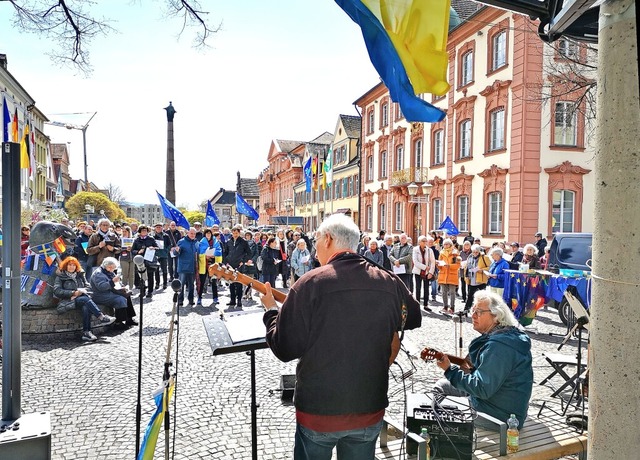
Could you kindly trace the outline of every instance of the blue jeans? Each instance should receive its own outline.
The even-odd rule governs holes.
[[[181,283],[181,290],[179,295],[178,302],[181,305],[184,301],[184,295],[185,287],[188,289],[187,294],[188,299],[190,303],[194,303],[194,289],[195,273],[179,273],[179,279]]]
[[[437,280],[434,276],[431,281],[430,283],[431,287],[431,295],[434,299],[437,293],[438,285]]]
[[[294,460],[331,460],[333,448],[337,446],[337,460],[374,460],[375,444],[382,427],[382,419],[378,423],[364,428],[334,432],[318,432],[297,424],[295,437]]]
[[[101,315],[101,312],[93,300],[89,296],[85,295],[79,295],[75,300],[76,306],[81,307],[83,315],[83,332],[88,332],[91,328],[91,316],[92,314],[98,317]]]

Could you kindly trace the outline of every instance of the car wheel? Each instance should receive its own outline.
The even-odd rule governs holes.
[[[576,318],[574,313],[571,308],[566,298],[563,298],[558,307],[558,312],[561,322],[566,326],[571,326],[571,328],[576,321]]]

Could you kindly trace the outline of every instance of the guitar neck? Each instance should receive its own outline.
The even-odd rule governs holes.
[[[421,354],[421,358],[425,360],[434,359],[441,360],[445,355],[451,363],[461,366],[468,367],[471,365],[465,358],[463,358],[453,355],[446,354],[431,348],[425,348]]]
[[[237,282],[246,286],[250,286],[262,294],[266,296],[266,286],[257,280],[244,274],[240,273],[233,269],[221,267],[218,263],[208,266],[208,271],[210,276],[226,280],[232,282]],[[277,302],[283,303],[286,298],[286,294],[272,287],[271,291],[274,298]]]
[[[458,357],[458,356],[446,354],[451,363],[461,366],[465,365],[469,365],[469,363],[463,358]]]

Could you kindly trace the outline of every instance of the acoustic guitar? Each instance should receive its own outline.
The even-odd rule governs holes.
[[[453,355],[445,354],[437,350],[430,348],[426,347],[421,351],[420,355],[421,359],[426,361],[437,360],[441,360],[445,355],[449,360],[450,362],[459,366],[465,372],[470,372],[474,370],[472,363],[466,359]]]
[[[264,295],[266,295],[266,286],[254,278],[243,274],[229,267],[225,267],[216,263],[209,266],[208,269],[209,276],[221,279],[224,279],[232,283],[236,282],[253,288]],[[276,290],[272,285],[272,294],[275,300],[281,303],[283,303],[286,298],[286,294]]]

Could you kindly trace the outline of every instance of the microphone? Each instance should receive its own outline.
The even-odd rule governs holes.
[[[178,279],[174,279],[171,283],[171,287],[174,292],[177,293],[182,289],[182,285],[180,280]]]
[[[146,267],[144,263],[144,257],[141,255],[136,255],[133,259],[133,261],[139,273],[143,273],[146,272]]]

